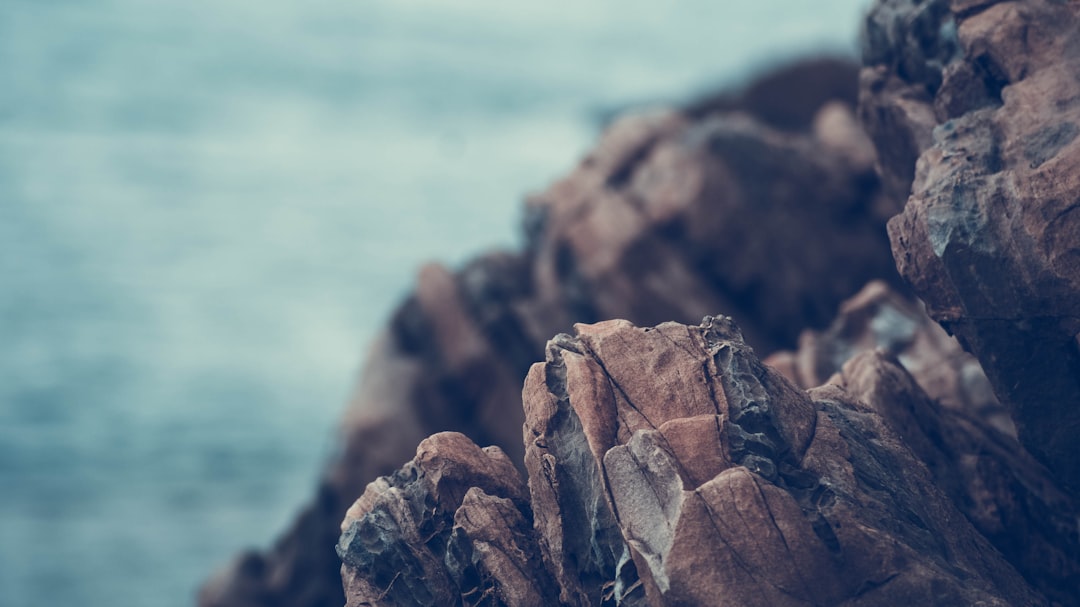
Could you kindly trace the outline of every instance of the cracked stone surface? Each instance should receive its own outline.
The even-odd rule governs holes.
[[[531,497],[544,562],[556,572],[564,603],[575,605],[616,604],[713,605],[719,596],[729,605],[889,605],[930,604],[1038,605],[1046,603],[970,524],[934,483],[932,475],[873,407],[851,392],[837,384],[804,392],[758,361],[729,318],[708,318],[698,327],[669,323],[645,330],[621,320],[576,326],[576,336],[560,336],[549,344],[546,363],[534,366],[525,384],[527,464]],[[578,576],[573,564],[584,562],[588,575]],[[625,544],[612,541],[614,524]],[[594,544],[580,537],[585,532],[599,539]],[[604,546],[603,552],[586,550],[589,545]]]
[[[937,447],[914,444],[918,433],[934,444],[923,418],[930,401],[906,372],[878,351],[864,352],[848,362],[830,384],[804,391],[758,360],[729,317],[708,317],[698,327],[669,322],[646,329],[622,320],[575,326],[575,335],[560,335],[548,343],[546,361],[531,368],[524,389],[527,492],[501,450],[481,450],[460,434],[437,434],[420,445],[416,458],[395,474],[373,482],[345,517],[340,545],[348,605],[532,605],[543,599],[550,605],[735,606],[1050,605],[969,522],[939,485],[934,460],[929,470],[920,459]],[[478,552],[455,548],[459,535],[475,545],[479,538],[500,547],[493,565],[483,560],[480,574],[461,574],[462,555]],[[465,521],[481,521],[482,533],[465,528]]]
[[[1080,354],[1077,340],[1080,324],[1080,138],[1080,3],[1063,1],[883,0],[876,3],[866,22],[860,115],[879,151],[879,161],[891,194],[904,209],[888,226],[898,269],[926,304],[929,313],[978,357],[1000,400],[1011,409],[1022,443],[1076,496],[1080,487]]]
[[[1015,437],[1016,431],[1008,411],[997,398],[977,359],[927,315],[923,303],[876,280],[841,305],[831,325],[823,331],[805,330],[800,337],[798,350],[775,352],[765,359],[765,363],[776,368],[805,390],[825,383],[855,356],[864,352],[879,351],[902,366],[935,402],[966,417],[980,420],[1005,435]]]
[[[409,605],[433,607],[455,605],[507,605],[541,607],[557,604],[556,589],[546,569],[534,565],[541,559],[532,532],[531,516],[525,485],[512,463],[498,447],[479,448],[462,434],[446,432],[434,435],[421,442],[413,460],[390,476],[374,480],[346,514],[337,548],[341,560],[347,607]]]
[[[825,327],[840,302],[874,277],[899,282],[890,254],[872,144],[861,132],[852,110],[854,70],[837,64],[789,68],[750,85],[740,96],[697,104],[685,110],[626,116],[612,125],[574,171],[526,204],[525,250],[485,254],[453,272],[436,263],[421,269],[415,289],[395,313],[385,332],[373,346],[342,424],[340,455],[330,462],[315,501],[271,550],[243,555],[204,587],[199,600],[204,607],[274,605],[340,607],[342,602],[335,545],[341,516],[370,481],[399,467],[424,437],[440,431],[460,431],[479,444],[500,445],[515,463],[523,459],[521,385],[531,364],[543,359],[546,340],[577,322],[623,317],[644,325],[670,320],[692,322],[717,311],[740,315],[748,341],[764,351],[792,346],[803,327]],[[762,100],[777,91],[785,91],[783,103],[762,106]]]
[[[1013,426],[991,390],[978,362],[925,313],[921,304],[895,292],[882,283],[873,283],[842,305],[838,317],[825,332],[804,331],[798,351],[776,353],[765,360],[805,389],[828,383],[839,385],[863,402],[873,406],[931,472],[935,481],[972,523],[1032,585],[1062,605],[1080,605],[1080,504],[1061,489],[1060,483],[1018,443]]]

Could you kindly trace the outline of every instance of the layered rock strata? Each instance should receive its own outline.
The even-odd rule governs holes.
[[[898,269],[926,304],[928,312],[978,357],[998,396],[1012,411],[1023,444],[1076,495],[1080,492],[1080,343],[1080,81],[1080,3],[1063,1],[880,0],[867,19],[861,94],[862,118],[878,147],[881,166],[892,194],[907,201],[902,213],[888,224]]]
[[[866,388],[884,383],[867,379],[865,369],[891,365],[882,358],[857,358],[849,370],[855,378],[804,392],[758,361],[729,318],[707,318],[699,327],[670,323],[644,330],[622,320],[577,326],[576,336],[561,335],[549,343],[546,362],[533,366],[524,387],[526,461],[535,543],[541,556],[532,569],[545,571],[537,588],[556,588],[561,605],[1040,605],[1047,604],[967,520],[933,481],[933,476],[878,411],[892,406],[896,394]],[[341,545],[350,606],[415,604],[392,598],[394,581],[386,571],[380,579],[362,564],[374,558],[358,537],[378,538],[379,549],[390,542],[365,529],[387,529],[373,503],[383,500],[391,513],[402,501],[390,495],[399,486],[411,496],[409,511],[439,512],[438,479],[416,478],[417,461],[436,459],[424,445],[413,463],[392,477],[373,482],[351,511]],[[505,579],[493,573],[482,582],[489,599],[477,602],[472,582],[453,588],[441,604],[525,604],[503,600],[497,589],[513,585],[518,568],[508,566]],[[389,535],[419,537],[408,554],[443,554],[446,523],[432,527],[425,513],[409,529]],[[517,514],[501,518],[500,543],[533,547],[519,535],[525,506],[507,497]],[[451,504],[464,503],[457,495],[499,492],[485,471],[470,488],[456,484]],[[447,459],[466,452],[468,461],[437,469],[479,467],[481,450],[456,446],[442,451]],[[427,577],[438,582],[454,579],[457,560],[445,556]],[[923,394],[911,381],[904,388]],[[426,487],[422,498],[411,486]]]
[[[531,364],[543,358],[546,339],[578,322],[621,317],[646,325],[671,320],[694,321],[717,310],[742,315],[748,341],[765,352],[793,344],[803,327],[825,327],[838,304],[873,277],[898,282],[889,252],[874,164],[874,151],[843,100],[852,94],[844,88],[834,104],[818,93],[806,102],[814,109],[782,129],[764,124],[736,102],[717,108],[633,115],[615,122],[572,174],[527,202],[525,248],[522,252],[485,254],[454,273],[436,264],[422,269],[417,284],[371,352],[343,423],[341,454],[331,462],[314,502],[270,552],[245,554],[204,587],[199,600],[202,606],[291,605],[339,607],[342,602],[335,545],[341,516],[368,482],[399,467],[424,437],[443,430],[461,431],[478,443],[500,445],[514,462],[522,462],[520,386]]]

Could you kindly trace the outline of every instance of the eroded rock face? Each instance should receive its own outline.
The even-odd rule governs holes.
[[[825,326],[839,303],[873,277],[898,281],[888,247],[871,143],[860,132],[849,105],[851,88],[837,86],[837,103],[828,103],[828,86],[807,98],[812,111],[794,112],[801,97],[793,93],[773,119],[799,118],[778,128],[761,123],[737,101],[726,106],[634,115],[617,122],[571,174],[528,202],[525,251],[484,255],[455,272],[434,264],[422,269],[417,284],[371,352],[342,426],[342,452],[330,465],[316,502],[269,553],[246,555],[202,591],[199,604],[209,607],[248,604],[340,607],[342,601],[334,543],[342,513],[375,477],[389,474],[412,456],[416,444],[430,433],[459,430],[478,443],[500,445],[514,462],[523,462],[521,384],[531,364],[543,358],[546,339],[578,322],[623,317],[644,325],[673,320],[692,322],[716,311],[742,315],[748,341],[764,351],[792,345],[802,328]]]
[[[984,418],[941,406],[940,401],[930,398],[899,363],[878,351],[860,353],[846,363],[835,382],[851,395],[874,408],[930,471],[933,479],[974,526],[1035,588],[1061,605],[1080,605],[1080,504],[1066,493],[1050,472],[1030,455],[1015,439],[990,426]]]
[[[810,389],[824,384],[851,359],[864,352],[878,351],[904,368],[935,403],[994,428],[1006,435],[1015,437],[1015,429],[1007,409],[1000,404],[977,360],[928,316],[922,303],[893,289],[883,282],[874,281],[840,306],[837,316],[829,327],[822,331],[807,330],[800,336],[798,350],[772,353],[765,361],[803,389]]]
[[[1080,344],[1080,138],[1080,3],[1059,1],[885,0],[877,2],[867,22],[861,114],[878,147],[882,168],[896,196],[911,198],[888,227],[898,268],[927,306],[928,312],[979,358],[999,398],[1011,409],[1023,444],[1076,495],[1080,484]]]
[[[804,392],[758,361],[730,319],[707,317],[699,327],[670,323],[644,330],[622,320],[576,326],[576,336],[561,335],[549,343],[546,362],[534,365],[524,387],[526,459],[534,538],[540,555],[533,568],[548,571],[560,604],[569,605],[818,605],[1047,605],[933,483],[932,475],[879,413],[894,402],[864,403],[859,397],[893,399],[893,394],[866,388],[885,384],[866,380],[859,363],[845,371],[851,379]],[[425,496],[437,493],[435,481],[379,481],[372,484],[350,513],[341,546],[356,546],[366,527],[380,529],[371,504],[381,499],[392,513],[403,502],[424,521],[441,506],[407,487],[423,485]],[[414,604],[389,599],[389,570],[374,585],[370,566],[349,562],[349,550],[343,550],[348,598],[376,596],[385,605]],[[426,529],[404,554],[443,554],[444,525],[408,524]],[[481,451],[463,439],[451,449],[435,450],[445,462],[459,452],[482,462]],[[455,481],[456,496],[491,491],[491,473],[479,472],[473,489]],[[440,589],[453,560],[448,558],[425,578]],[[416,479],[419,456],[392,478]],[[443,596],[444,604],[478,604],[463,593]],[[448,469],[482,468],[471,464],[442,464]],[[364,563],[386,554],[382,544]],[[413,496],[402,501],[391,485]],[[501,518],[517,525],[519,516]],[[906,389],[922,393],[912,381]]]
[[[1080,506],[1061,489],[1059,482],[1020,445],[1005,411],[998,403],[977,361],[925,314],[921,304],[894,292],[882,283],[873,283],[843,305],[832,327],[822,332],[808,331],[802,334],[799,351],[777,353],[765,360],[805,389],[829,382],[844,387],[849,394],[874,407],[932,473],[933,478],[971,522],[1038,590],[1064,605],[1080,605]]]
[[[541,607],[557,604],[557,590],[546,569],[538,566],[540,555],[534,538],[526,488],[514,465],[498,447],[480,448],[459,433],[439,433],[420,443],[414,459],[389,477],[382,477],[371,483],[346,514],[337,551],[342,560],[342,575],[348,607],[404,605],[428,606],[469,605],[507,605]]]
[[[556,339],[549,347],[548,362],[533,368],[525,386],[527,461],[538,528],[550,529],[543,516],[554,511],[562,478],[589,479],[576,462],[557,455],[564,445],[585,441],[607,504],[627,544],[649,605],[714,604],[718,596],[734,605],[884,605],[915,601],[930,604],[1038,604],[1040,600],[935,487],[928,472],[872,409],[835,385],[804,393],[757,360],[729,318],[708,318],[697,328],[668,322],[652,329],[640,329],[622,320],[577,327],[577,337]],[[568,560],[545,533],[540,544],[550,563]],[[579,422],[554,431],[549,422],[572,414]]]

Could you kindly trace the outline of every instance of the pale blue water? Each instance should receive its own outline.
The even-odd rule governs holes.
[[[530,3],[489,0],[317,0],[300,3],[235,0],[0,0],[0,606],[169,606],[190,605],[199,580],[243,546],[268,544],[309,494],[365,347],[425,259],[458,262],[483,248],[516,244],[520,197],[570,167],[595,134],[590,118],[596,111],[642,100],[670,99],[745,75],[753,67],[812,48],[851,52],[863,0],[760,2],[589,0]]]

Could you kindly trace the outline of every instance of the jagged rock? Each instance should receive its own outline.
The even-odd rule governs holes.
[[[897,361],[936,403],[993,427],[1008,436],[1015,436],[1015,429],[1008,412],[999,402],[977,360],[927,315],[921,302],[899,293],[883,282],[874,281],[841,305],[833,323],[824,331],[807,330],[800,336],[798,350],[776,352],[765,359],[765,363],[778,369],[789,379],[804,389],[820,386],[841,370],[844,364],[860,353],[876,350]]]
[[[902,438],[916,456],[927,465],[935,481],[974,525],[1033,586],[1059,605],[1080,606],[1080,504],[1060,488],[1060,483],[1013,438],[993,429],[981,418],[943,407],[929,397],[903,368],[879,352],[864,352],[845,363],[838,382],[850,394],[871,405]]]
[[[577,327],[578,336],[552,341],[546,364],[534,366],[525,386],[527,459],[538,528],[552,529],[544,520],[560,491],[579,496],[583,490],[565,485],[595,483],[624,537],[649,605],[711,605],[721,596],[731,605],[804,605],[977,604],[1026,605],[1042,602],[934,486],[926,470],[872,409],[834,385],[805,394],[758,361],[728,318],[707,318],[699,328],[670,323],[642,330],[622,320]],[[540,544],[549,562],[568,561],[565,553],[544,533]],[[578,460],[583,440],[596,473],[585,475]],[[551,420],[578,418],[553,429]],[[608,580],[618,580],[615,570],[607,569]],[[560,459],[565,450],[576,457]]]
[[[342,573],[348,607],[400,605],[404,606],[501,605],[543,607],[557,604],[557,590],[546,569],[535,565],[541,560],[534,538],[526,488],[513,464],[497,446],[481,449],[459,433],[438,433],[420,443],[414,459],[389,477],[374,480],[346,514],[337,550],[343,562]]]
[[[867,380],[864,361],[885,361],[877,353],[855,359],[849,380],[804,392],[758,361],[730,319],[707,317],[699,327],[670,323],[643,330],[623,320],[576,326],[576,336],[562,335],[549,342],[546,362],[533,366],[524,387],[526,459],[538,557],[532,562],[553,605],[731,605],[735,606],[1048,605],[973,527],[933,482],[931,474],[878,412],[895,405],[887,383]],[[493,475],[478,448],[456,434],[453,446],[433,445],[435,435],[400,473],[373,483],[350,512],[341,544],[349,598],[377,596],[380,605],[416,605],[416,596],[438,596],[444,605],[474,604],[448,582],[454,559],[445,558],[448,514],[466,495],[489,491],[494,478],[513,477],[508,461],[497,464],[507,471]],[[433,469],[453,470],[453,498],[437,500]],[[524,517],[501,518],[492,504],[477,507],[489,513],[483,520],[514,521],[495,525],[501,538]],[[393,517],[409,524],[383,525],[373,513],[401,511]],[[431,563],[412,567],[387,556],[398,553]],[[393,571],[411,591],[392,595]],[[519,544],[534,546],[522,530]],[[858,397],[888,400],[868,405]]]
[[[927,306],[928,312],[978,357],[999,398],[1011,409],[1023,444],[1076,496],[1080,490],[1080,357],[1080,138],[1080,3],[1063,1],[879,0],[867,20],[861,115],[877,145],[886,179],[903,199],[911,194],[902,214],[888,223],[898,268]]]
[[[978,362],[926,315],[921,305],[890,290],[886,285],[874,282],[841,307],[840,313],[828,331],[803,333],[798,351],[777,353],[765,360],[805,389],[829,382],[843,386],[854,397],[874,407],[932,473],[936,482],[975,526],[1033,586],[1063,605],[1080,605],[1080,505],[1061,490],[1058,482],[1018,444],[1013,427],[993,394]]]
[[[484,255],[454,273],[436,264],[422,269],[416,286],[373,348],[343,423],[341,453],[330,465],[317,500],[268,554],[248,554],[200,594],[203,607],[249,604],[340,607],[342,601],[334,543],[341,514],[376,476],[388,474],[412,455],[414,446],[426,435],[445,430],[461,431],[478,443],[500,445],[514,462],[522,462],[520,388],[530,365],[543,357],[545,340],[575,323],[621,316],[645,325],[670,320],[693,321],[716,311],[741,314],[749,342],[765,351],[792,345],[801,329],[826,325],[838,304],[873,277],[898,281],[889,252],[871,143],[860,133],[849,106],[851,88],[837,87],[840,103],[830,103],[818,92],[804,100],[814,111],[795,112],[799,95],[791,93],[773,118],[803,116],[781,130],[756,121],[743,105],[631,116],[614,124],[574,172],[527,203],[525,251]],[[764,87],[773,91],[786,76]]]

